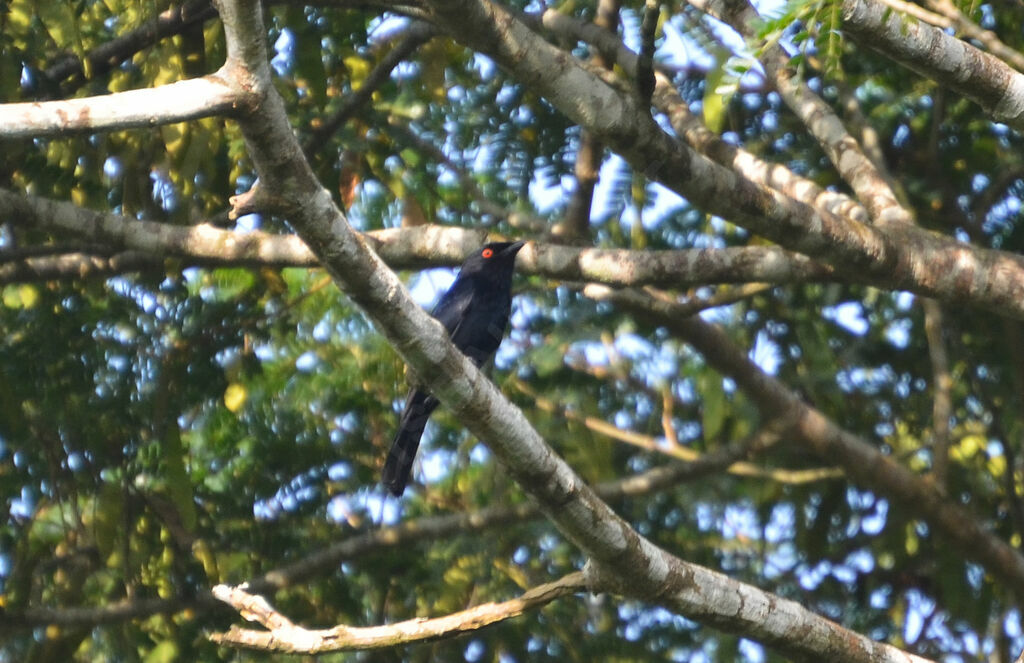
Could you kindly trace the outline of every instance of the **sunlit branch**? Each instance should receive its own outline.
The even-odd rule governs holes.
[[[186,80],[152,88],[127,91],[114,94],[55,101],[0,104],[0,139],[59,137],[77,133],[112,131],[135,128],[149,128],[194,119],[236,113],[241,97],[229,88],[217,73],[205,77]]]
[[[768,45],[760,58],[773,85],[792,112],[801,120],[829,158],[841,176],[850,186],[859,200],[867,209],[873,221],[881,224],[894,222],[913,223],[913,216],[900,205],[888,182],[829,105],[804,82],[797,78],[797,73],[790,65],[788,56],[779,45]],[[709,2],[701,4],[708,13],[726,22],[750,40],[755,39],[758,16],[753,6],[746,2]]]
[[[517,598],[498,603],[487,603],[441,617],[412,619],[392,624],[370,627],[355,627],[339,625],[327,629],[309,630],[295,625],[260,596],[248,593],[245,587],[216,586],[213,591],[215,596],[233,607],[248,620],[258,622],[270,630],[262,631],[243,629],[233,625],[228,632],[211,634],[210,639],[215,643],[239,647],[296,654],[316,654],[337,651],[368,650],[449,638],[476,631],[490,625],[513,618],[542,607],[553,601],[588,589],[583,572],[573,572],[555,581],[532,588]]]
[[[843,194],[826,190],[807,178],[799,176],[783,165],[769,163],[743,149],[724,141],[704,126],[700,119],[692,114],[665,72],[657,71],[655,93],[653,100],[657,108],[668,116],[675,132],[697,151],[730,168],[751,181],[777,190],[796,200],[858,222],[867,221],[867,213],[858,202]],[[637,54],[625,47],[620,38],[573,17],[550,9],[539,15],[525,15],[524,20],[555,34],[581,40],[598,49],[624,70],[631,71],[637,67]]]
[[[996,120],[1019,129],[1024,128],[1024,75],[997,58],[947,33],[939,28],[894,11],[884,4],[875,0],[842,0],[843,31],[865,45],[977,103]]]
[[[927,5],[944,19],[944,22],[926,21],[942,28],[952,27],[968,38],[976,41],[984,46],[990,53],[1007,62],[1019,71],[1024,72],[1024,54],[1002,42],[994,32],[982,28],[963,14],[951,0],[926,0]]]
[[[919,5],[903,0],[880,0],[878,1],[893,9],[907,14],[917,19],[943,29],[953,27],[952,21],[948,18],[942,15],[929,10]]]

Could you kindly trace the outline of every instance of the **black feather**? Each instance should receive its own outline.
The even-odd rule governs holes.
[[[448,332],[453,344],[479,367],[492,357],[500,344],[506,330],[511,310],[511,281],[516,255],[524,242],[500,242],[488,244],[468,258],[463,264],[455,281],[440,299],[432,312]],[[396,434],[384,465],[382,481],[391,493],[397,496],[402,494],[408,481],[421,437],[427,421],[440,402],[423,389],[414,388],[408,394]]]

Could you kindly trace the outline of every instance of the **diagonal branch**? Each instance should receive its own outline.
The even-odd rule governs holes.
[[[767,75],[788,107],[801,120],[829,158],[841,176],[850,186],[860,201],[864,204],[875,223],[913,223],[913,215],[899,203],[889,183],[826,102],[796,77],[796,71],[789,66],[789,58],[779,45],[774,44],[767,47],[761,57]],[[726,22],[749,40],[756,38],[754,23],[758,18],[755,8],[748,2],[709,2],[705,8],[717,18]],[[725,13],[719,13],[718,5],[726,5]]]
[[[355,627],[340,625],[320,630],[309,630],[295,625],[277,611],[262,597],[249,594],[244,587],[216,586],[213,591],[214,595],[234,608],[247,619],[264,625],[269,631],[248,630],[233,626],[228,632],[211,634],[210,639],[218,644],[293,654],[317,654],[329,652],[376,649],[450,638],[469,633],[543,607],[554,600],[586,590],[587,586],[583,572],[573,572],[555,581],[532,588],[517,598],[498,603],[487,603],[441,617],[412,619],[392,624],[372,627]]]
[[[866,440],[841,428],[823,413],[805,402],[778,380],[766,374],[718,328],[701,320],[699,316],[683,317],[678,315],[673,304],[637,291],[612,291],[593,285],[585,292],[590,296],[610,301],[649,322],[664,327],[693,346],[714,369],[734,380],[768,420],[783,418],[793,439],[821,457],[840,465],[851,478],[921,517],[966,558],[974,560],[1005,581],[1018,592],[1024,591],[1024,558],[1014,548],[994,534],[973,514],[944,498],[934,484],[912,473]]]
[[[245,90],[255,101],[238,119],[260,182],[340,286],[365,313],[434,394],[468,430],[485,442],[519,485],[536,500],[542,513],[589,558],[586,570],[588,583],[633,598],[648,601],[715,627],[763,641],[786,656],[803,660],[912,661],[921,659],[847,630],[798,604],[672,556],[643,537],[612,511],[539,436],[523,415],[447,338],[442,327],[414,303],[398,279],[364,243],[313,175],[292,132],[283,103],[271,82],[259,4],[254,0],[218,1],[225,28],[229,57],[224,69],[235,74],[237,89]],[[568,58],[556,56],[537,39],[498,46],[500,64],[525,60],[539,71],[522,79],[530,87],[562,84],[583,103],[604,92]],[[530,32],[497,6],[455,2],[429,6],[452,28],[479,44],[506,42],[506,36],[496,25],[525,37]],[[601,134],[614,135],[632,123],[622,124],[621,111],[637,107],[635,102],[613,95],[603,99],[611,105],[583,108],[576,118]],[[631,122],[637,120],[657,128],[647,114],[633,113]],[[667,139],[661,146],[667,150],[678,145]],[[644,138],[637,147],[641,152],[651,144]],[[641,137],[629,128],[631,138]]]
[[[842,0],[843,30],[859,42],[977,103],[995,119],[1018,129],[1024,128],[1024,75],[997,58],[976,48],[936,27],[900,14],[884,4],[873,0]]]
[[[653,101],[656,107],[668,117],[675,132],[698,152],[735,171],[743,177],[757,184],[775,189],[798,201],[857,222],[867,221],[867,213],[858,202],[844,194],[826,190],[811,180],[798,175],[784,165],[768,163],[750,152],[729,143],[703,125],[702,121],[692,114],[667,75],[658,70]],[[632,71],[638,67],[638,55],[627,48],[617,36],[598,29],[593,25],[548,8],[540,14],[523,14],[522,19],[530,26],[550,32],[561,37],[568,37],[586,42],[603,53],[623,70]]]
[[[968,38],[976,41],[984,46],[990,53],[1007,62],[1020,72],[1024,72],[1024,54],[1002,42],[994,32],[982,28],[963,14],[951,0],[926,0],[926,4],[940,16],[940,22],[927,21],[939,27],[952,27]]]
[[[841,275],[858,273],[882,287],[907,289],[916,293],[962,303],[965,299],[999,312],[1024,318],[1024,260],[1011,254],[975,248],[898,223],[884,230],[810,207],[772,189],[757,184],[705,158],[662,131],[634,96],[609,84],[559,49],[542,39],[506,9],[487,0],[435,0],[430,4],[437,20],[466,45],[489,56],[574,121],[591,130],[638,169],[705,209],[789,248],[832,265]],[[960,290],[954,298],[951,289]]]

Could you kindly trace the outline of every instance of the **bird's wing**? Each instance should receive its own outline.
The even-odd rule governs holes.
[[[454,335],[459,325],[466,317],[473,299],[474,289],[471,282],[466,279],[457,278],[449,289],[442,296],[432,311],[432,316],[439,320],[448,332],[450,337]]]

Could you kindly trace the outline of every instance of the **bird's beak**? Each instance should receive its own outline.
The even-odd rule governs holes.
[[[515,255],[526,243],[525,241],[516,241],[506,248],[503,253],[511,255]]]

